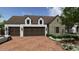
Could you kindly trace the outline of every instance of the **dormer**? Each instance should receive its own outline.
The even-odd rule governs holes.
[[[44,19],[43,18],[39,18],[38,20],[38,24],[41,25],[45,24],[44,23]]]
[[[30,25],[31,24],[31,20],[28,16],[25,20],[25,24]]]

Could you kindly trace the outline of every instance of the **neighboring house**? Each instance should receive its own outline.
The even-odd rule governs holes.
[[[74,33],[78,35],[79,35],[79,24],[74,24],[74,25],[71,29],[72,33]]]
[[[61,24],[61,20],[58,15],[56,16],[30,16],[24,15],[26,16],[14,16],[12,17],[6,22],[5,27],[5,33],[6,35],[19,36],[21,37],[26,36],[38,36],[45,35],[46,37],[46,34],[52,34],[59,35],[64,33],[65,31],[65,26]]]
[[[56,18],[51,21],[48,25],[48,26],[49,31],[48,32],[49,34],[60,35],[65,33],[65,25],[62,25],[62,22],[60,18],[59,17],[58,15]]]

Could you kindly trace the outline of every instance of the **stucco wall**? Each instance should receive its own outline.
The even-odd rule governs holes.
[[[61,25],[61,20],[58,16],[56,19],[52,21],[49,25],[49,34],[53,34],[58,35],[63,34],[63,32],[65,32],[65,25]],[[55,28],[58,27],[59,27],[59,33],[56,33],[56,32]],[[62,31],[63,29],[64,31]],[[57,22],[57,20],[58,20],[58,21]]]

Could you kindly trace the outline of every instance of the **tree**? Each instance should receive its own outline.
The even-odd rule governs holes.
[[[0,13],[0,28],[3,28],[4,26],[4,22],[6,22],[2,19],[3,17]]]
[[[0,13],[0,35],[3,35],[4,33],[4,24],[5,22],[2,15]]]
[[[65,7],[67,8],[63,8],[63,11],[61,16],[62,22],[62,24],[66,25],[66,29],[72,28],[73,25],[77,23],[78,25],[79,23],[79,7]],[[67,31],[69,31],[68,29]]]

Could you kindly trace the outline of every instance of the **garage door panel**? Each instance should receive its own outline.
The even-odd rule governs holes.
[[[43,27],[24,27],[24,36],[34,36],[45,35],[45,28]]]
[[[9,27],[9,35],[16,36],[20,36],[20,27]]]

